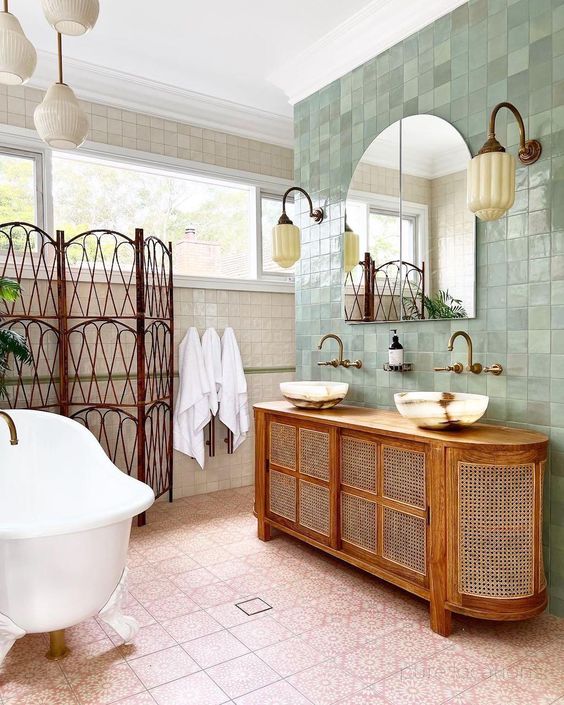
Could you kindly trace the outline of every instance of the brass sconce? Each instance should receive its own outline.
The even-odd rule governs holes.
[[[347,223],[346,214],[345,215],[345,230],[343,236],[343,256],[344,270],[347,274],[353,270],[359,263],[360,256],[359,241],[359,235],[353,231]]]
[[[299,187],[291,187],[284,193],[282,203],[282,213],[276,226],[274,226],[272,235],[273,239],[272,245],[273,255],[273,259],[281,268],[289,268],[300,259],[301,251],[300,230],[290,219],[286,213],[286,200],[289,194],[293,191],[298,191],[304,195],[308,202],[310,210],[309,215],[317,223],[321,223],[324,217],[324,212],[322,208],[313,209],[312,201],[308,193],[303,189]]]
[[[502,108],[507,108],[512,112],[518,124],[520,136],[519,159],[523,165],[531,165],[539,159],[542,149],[540,142],[534,139],[526,140],[523,119],[515,106],[508,102],[501,102],[494,107],[490,117],[488,139],[479,152],[468,164],[467,197],[468,208],[481,220],[489,221],[501,218],[514,203],[515,195],[515,161],[513,155],[507,153],[495,136],[495,122],[498,111]]]

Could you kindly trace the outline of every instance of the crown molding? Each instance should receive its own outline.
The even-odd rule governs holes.
[[[220,131],[288,148],[293,148],[293,117],[272,113],[230,101],[187,90],[134,75],[109,69],[71,58],[64,58],[65,80],[75,91],[79,99],[185,123],[196,126]],[[38,66],[28,85],[35,88],[46,89],[52,84],[55,76],[56,56],[51,52],[38,51]]]
[[[402,172],[407,175],[414,176],[430,180],[457,173],[466,169],[467,163],[472,157],[465,143],[455,148],[429,155],[428,150],[411,147],[407,150],[403,149],[402,160]],[[399,171],[399,147],[397,141],[389,140],[378,137],[375,141],[377,148],[371,154],[370,147],[359,162],[378,167],[382,167]]]
[[[292,105],[306,98],[315,92],[441,17],[464,4],[467,0],[438,0],[409,2],[394,0],[373,0],[369,4],[282,65],[268,77],[271,82],[285,92]]]

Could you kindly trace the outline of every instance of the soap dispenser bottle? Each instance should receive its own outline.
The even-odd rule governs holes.
[[[400,368],[403,366],[404,358],[404,351],[403,347],[400,343],[397,333],[397,329],[390,329],[393,334],[392,338],[392,342],[389,348],[389,363],[390,367],[395,368]]]

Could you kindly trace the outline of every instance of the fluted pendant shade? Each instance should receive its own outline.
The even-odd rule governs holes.
[[[277,224],[273,229],[273,259],[281,268],[289,268],[299,260],[301,252],[300,233],[300,229],[295,225],[288,222],[283,224]]]
[[[67,35],[76,36],[84,34],[93,28],[97,20],[99,12],[99,0],[41,0],[44,13],[47,20],[59,33]]]
[[[55,149],[74,149],[79,147],[84,141],[87,135],[89,127],[89,122],[74,93],[70,87],[62,83],[55,83],[48,90],[41,104],[34,111],[34,123],[40,137],[50,146]]]
[[[343,254],[344,268],[345,272],[349,273],[355,266],[359,264],[360,255],[359,242],[359,238],[358,234],[349,229],[350,230],[345,230],[343,238],[343,244],[344,256]]]
[[[19,85],[26,82],[32,75],[35,69],[37,61],[37,55],[34,47],[25,35],[17,18],[9,12],[0,12],[0,83],[7,85]]]
[[[515,161],[513,155],[500,151],[480,153],[469,162],[467,174],[467,200],[468,208],[480,219],[486,221],[496,220],[504,215],[513,205],[515,198]]]

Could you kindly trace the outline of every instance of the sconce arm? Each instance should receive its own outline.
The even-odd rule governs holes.
[[[294,191],[297,191],[303,194],[307,200],[310,210],[309,215],[316,223],[320,223],[324,218],[324,212],[322,208],[314,209],[311,198],[307,191],[300,187],[292,186],[284,193],[282,201],[282,214],[279,220],[279,224],[291,224],[292,222],[288,217],[286,213],[286,200],[289,194]]]
[[[521,115],[517,108],[511,103],[505,101],[499,103],[494,107],[490,116],[489,125],[488,138],[484,146],[480,149],[479,154],[491,152],[504,152],[505,148],[500,144],[495,135],[495,123],[498,112],[502,108],[506,108],[511,111],[517,122],[520,136],[519,159],[523,164],[528,165],[535,163],[539,158],[542,151],[542,147],[539,141],[534,139],[530,140],[526,140],[525,128],[523,120]]]

